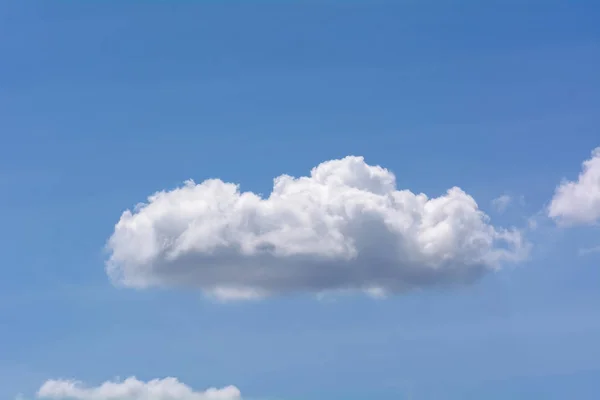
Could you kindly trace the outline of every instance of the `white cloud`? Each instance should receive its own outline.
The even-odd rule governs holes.
[[[131,377],[121,381],[108,381],[94,387],[88,387],[77,381],[67,380],[47,380],[38,391],[37,397],[41,399],[64,400],[191,400],[241,400],[241,393],[235,386],[230,386],[220,389],[212,388],[202,392],[196,391],[174,378],[157,379],[146,382]]]
[[[519,231],[494,228],[472,197],[456,186],[442,196],[433,198],[397,188],[394,174],[384,168],[366,164],[361,156],[325,162],[312,169],[310,176],[296,178],[286,175],[276,177],[271,195],[265,199],[251,192],[240,192],[238,185],[213,179],[197,184],[191,181],[174,190],[158,192],[148,198],[148,202],[123,213],[107,245],[110,255],[105,269],[115,284],[139,288],[155,286],[187,286],[200,288],[204,293],[222,298],[248,298],[288,292],[313,292],[358,290],[373,293],[397,293],[411,288],[471,282],[486,272],[500,268],[504,262],[518,261],[526,255],[528,247]]]
[[[556,189],[554,195],[548,208],[548,216],[560,223],[565,225],[588,224],[592,224],[600,221],[600,146],[592,151],[592,157],[582,163],[582,170],[578,177],[577,181],[566,181],[560,184]]]
[[[596,246],[584,248],[579,249],[579,255],[583,256],[595,253],[600,253],[600,245],[599,245],[597,246]]]
[[[496,211],[501,213],[505,211],[512,201],[512,198],[508,195],[504,195],[500,196],[492,200],[492,205]]]

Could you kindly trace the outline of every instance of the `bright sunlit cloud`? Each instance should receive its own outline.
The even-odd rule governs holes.
[[[583,162],[581,171],[576,181],[563,181],[556,189],[553,197],[548,208],[548,216],[563,225],[583,225],[597,223],[600,219],[600,146],[592,151],[592,156]]]
[[[156,379],[145,382],[133,377],[120,381],[108,381],[96,386],[87,386],[80,382],[69,380],[48,380],[38,389],[37,398],[52,400],[241,400],[241,395],[239,389],[233,386],[224,387],[220,389],[212,388],[202,391],[196,391],[175,378]]]
[[[242,192],[238,185],[213,179],[198,183],[189,181],[174,190],[158,192],[148,198],[147,202],[123,213],[106,245],[111,253],[106,266],[107,273],[115,284],[138,288],[157,286],[195,287],[210,295],[225,299],[238,298],[242,299],[292,292],[318,293],[335,290],[352,290],[373,293],[399,293],[412,288],[424,288],[436,285],[470,283],[490,271],[499,269],[506,263],[519,261],[527,255],[528,246],[518,230],[494,227],[473,198],[458,187],[452,187],[442,196],[432,197],[397,188],[395,175],[387,169],[367,164],[362,157],[348,157],[321,163],[306,176],[297,178],[285,175],[275,178],[272,192],[266,199],[252,192]]]

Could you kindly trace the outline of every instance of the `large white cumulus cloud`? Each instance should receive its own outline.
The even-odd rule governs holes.
[[[590,224],[600,221],[600,146],[592,151],[592,157],[582,163],[582,170],[576,181],[565,181],[557,187],[548,209],[548,216],[565,225]]]
[[[358,290],[397,293],[414,287],[471,282],[487,271],[500,268],[503,262],[516,261],[525,255],[527,246],[518,231],[494,228],[472,197],[456,186],[437,198],[397,189],[395,175],[382,167],[367,165],[363,157],[349,157],[325,162],[312,169],[310,176],[296,178],[286,175],[276,177],[271,195],[265,198],[251,192],[241,192],[237,185],[214,179],[197,184],[191,181],[176,190],[159,192],[149,197],[147,202],[123,213],[108,243],[110,257],[107,263],[107,272],[114,283],[139,288],[154,286],[191,286],[200,288],[206,293],[222,297],[244,297],[303,291]]]
[[[156,379],[145,382],[132,377],[120,381],[108,381],[96,387],[88,387],[77,381],[65,380],[47,380],[38,391],[37,397],[42,399],[63,400],[241,400],[241,393],[235,386],[230,386],[220,389],[212,388],[202,392],[196,391],[174,378]]]

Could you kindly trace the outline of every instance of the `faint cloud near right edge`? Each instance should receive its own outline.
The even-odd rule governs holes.
[[[598,245],[596,246],[584,248],[580,248],[578,251],[578,255],[581,256],[586,256],[595,253],[600,253],[600,245]]]

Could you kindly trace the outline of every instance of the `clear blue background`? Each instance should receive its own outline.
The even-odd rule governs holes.
[[[578,256],[579,248],[600,245],[600,228],[560,231],[546,224],[528,236],[535,245],[531,260],[488,277],[471,287],[447,291],[426,291],[380,301],[355,296],[322,302],[308,296],[226,305],[210,303],[194,292],[154,290],[140,292],[112,288],[103,272],[104,245],[121,213],[157,190],[172,188],[189,178],[201,181],[212,176],[239,183],[244,189],[268,194],[274,177],[282,174],[303,175],[320,162],[354,153],[396,172],[399,187],[436,196],[455,184],[472,194],[498,225],[526,227],[526,219],[542,209],[563,177],[575,178],[584,159],[600,141],[600,6],[593,1],[339,1],[271,2],[114,1],[0,1],[0,366],[0,398],[12,399],[19,391],[29,396],[48,378],[76,378],[94,384],[114,377],[134,375],[144,379],[172,375],[197,388],[235,383],[248,398],[317,399],[598,399],[600,395],[600,253]],[[502,214],[494,213],[489,201],[505,192],[523,198]]]

